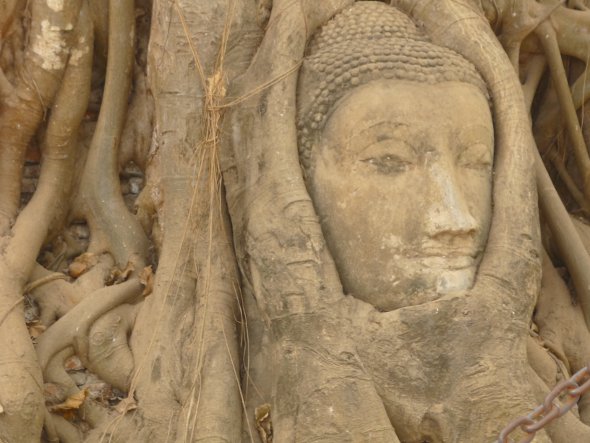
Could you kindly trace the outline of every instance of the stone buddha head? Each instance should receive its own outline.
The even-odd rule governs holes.
[[[298,91],[298,125],[300,158],[309,192],[314,202],[326,240],[338,268],[345,292],[386,311],[427,302],[472,287],[487,239],[492,212],[492,167],[494,152],[494,131],[486,85],[473,65],[453,51],[433,44],[405,14],[383,2],[363,1],[354,4],[327,23],[311,41],[300,73]]]

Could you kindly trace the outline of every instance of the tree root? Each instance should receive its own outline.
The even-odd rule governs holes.
[[[24,289],[24,293],[28,293],[44,285],[57,280],[64,280],[68,278],[65,274],[59,273],[52,273],[50,274],[35,280],[27,284]]]
[[[48,410],[46,410],[44,420],[44,428],[47,435],[47,440],[52,443],[58,443],[60,441],[52,415]]]
[[[133,0],[111,0],[109,4],[109,45],[106,80],[101,109],[83,173],[78,201],[92,232],[92,240],[89,250],[94,253],[111,252],[117,265],[122,269],[132,260],[137,270],[144,267],[148,249],[148,240],[138,221],[128,210],[123,200],[118,173],[118,149],[125,120],[134,60],[134,37],[135,13]]]
[[[95,373],[103,380],[125,393],[129,390],[129,385],[134,368],[134,359],[128,344],[127,338],[132,330],[138,307],[126,304],[113,309],[99,318],[90,329],[88,347],[75,345],[82,339],[86,340],[82,333],[74,338],[75,347],[78,356],[86,367]]]
[[[526,75],[523,87],[523,91],[525,99],[526,107],[530,112],[534,97],[546,67],[546,60],[544,56],[540,55],[535,55],[527,65],[526,70]]]
[[[46,382],[51,382],[56,384],[62,389],[63,395],[63,400],[80,392],[80,390],[69,375],[66,372],[64,368],[64,360],[75,354],[72,347],[68,347],[55,355],[49,363],[44,373]],[[86,399],[79,409],[79,415],[89,424],[94,427],[100,426],[116,418],[117,415],[108,411],[96,402],[89,398]],[[68,433],[67,438],[75,438],[70,429],[65,429],[58,424],[54,422],[56,431],[60,438],[64,438],[62,434]]]
[[[45,371],[45,380],[56,384],[62,388],[64,400],[68,397],[77,394],[80,390],[64,369],[64,360],[75,354],[72,347],[68,347],[55,355],[49,363]],[[94,401],[88,398],[86,398],[79,411],[81,417],[93,427],[101,426],[105,423],[115,419],[116,415],[107,411]],[[71,438],[71,441],[77,443],[79,440],[72,440],[75,436],[70,427],[61,426],[59,418],[58,420],[52,420],[55,431],[60,438]]]
[[[58,438],[60,443],[81,443],[83,440],[82,435],[78,428],[61,416],[56,414],[50,414],[49,418],[52,422],[55,430],[56,435]]]
[[[72,175],[77,137],[77,131],[86,109],[90,90],[91,64],[91,40],[88,28],[87,12],[85,7],[80,10],[80,30],[76,29],[74,36],[78,39],[64,76],[64,83],[58,93],[50,118],[46,134],[43,162],[37,190],[28,205],[22,210],[12,230],[12,237],[6,249],[7,256],[10,257],[12,267],[19,270],[27,280],[33,269],[38,254],[59,207],[63,206],[63,198],[73,179]]]
[[[581,108],[590,96],[590,88],[587,88],[587,69],[575,80],[570,92],[566,94],[569,87],[560,66],[562,53],[574,56],[584,63],[589,63],[588,54],[590,50],[590,35],[587,30],[590,23],[590,13],[586,11],[582,12],[564,8],[560,8],[552,15],[551,20],[552,25],[557,31],[556,39],[559,46],[559,55],[555,54],[552,58],[554,65],[554,82],[560,82],[559,95],[560,107],[555,103],[555,99],[550,93],[546,98],[542,106],[541,111],[535,121],[535,135],[539,149],[543,154],[561,130],[559,114],[560,110],[566,113],[566,121],[568,125],[568,132],[577,131],[571,126],[578,120],[571,117],[576,114],[572,110],[570,102],[573,101],[573,107],[577,110]],[[582,146],[578,137],[570,135],[574,146],[574,153],[577,159]],[[545,42],[548,46],[552,46],[552,52],[556,51],[554,42]],[[544,42],[544,36],[540,35],[537,42]],[[578,168],[584,173],[578,160]],[[569,93],[571,98],[566,97]],[[535,51],[535,47],[530,50]]]
[[[82,413],[86,421],[94,428],[85,437],[85,443],[103,443],[107,442],[118,443],[142,443],[148,441],[156,441],[149,429],[149,424],[144,421],[135,414],[120,415],[102,408],[94,402],[86,400],[82,407]]]
[[[107,59],[108,53],[109,17],[109,0],[98,0],[89,2],[90,12],[92,18],[93,26],[95,30],[96,50],[96,55],[103,69]]]
[[[587,365],[590,360],[590,335],[582,313],[578,306],[574,305],[566,285],[553,267],[547,254],[545,254],[543,268],[543,285],[541,295],[538,302],[534,320],[539,327],[539,336],[567,367],[568,374],[564,374],[563,378],[567,378]],[[586,408],[590,394],[586,394],[581,398],[585,401],[579,407],[581,416],[586,420],[589,412]],[[548,384],[548,389],[552,388],[556,380]]]
[[[118,159],[119,169],[121,169],[132,160],[143,171],[145,171],[148,157],[148,151],[151,144],[152,132],[153,108],[147,88],[145,74],[137,64],[135,68],[133,95],[126,117],[126,122],[122,133]]]
[[[566,165],[562,159],[555,151],[555,149],[551,149],[546,155],[555,168],[561,180],[576,203],[578,205],[585,215],[590,215],[590,204],[588,201],[579,189],[577,185],[567,169]]]
[[[59,398],[59,400],[64,401],[68,397],[78,392],[79,390],[77,386],[70,376],[67,373],[64,367],[64,363],[66,359],[74,355],[74,351],[71,346],[64,349],[53,356],[45,369],[44,376],[46,382],[53,383],[59,386],[62,394]]]
[[[240,422],[238,349],[235,317],[236,303],[231,286],[236,279],[232,243],[225,241],[226,214],[217,219],[217,205],[224,195],[218,184],[217,144],[223,71],[219,65],[203,87],[207,94],[207,141],[199,146],[200,172],[209,172],[209,195],[193,195],[187,225],[175,219],[187,215],[174,204],[192,190],[193,177],[174,177],[177,157],[162,168],[166,205],[155,187],[146,187],[138,200],[138,217],[124,206],[118,179],[120,162],[145,160],[145,154],[134,151],[137,133],[143,137],[147,127],[126,125],[126,113],[141,111],[143,101],[135,97],[127,112],[133,60],[132,31],[135,13],[132,0],[110,0],[110,27],[106,27],[105,0],[93,2],[98,50],[109,54],[104,101],[76,201],[92,232],[90,251],[112,259],[120,269],[132,262],[136,270],[126,282],[104,288],[108,259],[68,283],[33,263],[51,228],[65,218],[67,185],[56,194],[55,179],[73,180],[71,151],[52,149],[75,142],[76,122],[65,128],[63,109],[86,105],[57,95],[45,144],[44,175],[36,199],[15,221],[16,209],[3,210],[3,172],[0,168],[0,237],[10,266],[4,266],[0,253],[0,289],[9,288],[10,304],[0,297],[0,314],[6,311],[6,325],[0,320],[0,350],[24,338],[20,295],[25,287],[41,307],[41,321],[49,327],[38,341],[37,354],[45,380],[60,383],[69,393],[79,390],[63,368],[64,357],[76,351],[85,365],[111,384],[132,394],[138,384],[139,412],[117,417],[90,400],[81,407],[87,423],[98,427],[88,440],[130,437],[143,441],[152,434],[144,426],[169,426],[175,436],[193,439],[234,436]],[[523,376],[521,335],[510,346],[514,353],[500,356],[498,368],[477,339],[473,318],[480,323],[487,319],[478,313],[490,309],[501,333],[489,339],[498,343],[523,330],[532,310],[537,282],[538,244],[533,178],[523,167],[531,161],[522,110],[506,99],[518,88],[498,61],[496,47],[491,45],[492,62],[480,68],[495,91],[500,151],[494,195],[496,208],[488,254],[477,289],[495,296],[494,306],[473,290],[467,311],[450,315],[454,301],[443,300],[435,306],[451,307],[445,322],[426,306],[391,315],[368,314],[367,343],[356,342],[347,317],[335,307],[340,302],[352,308],[355,302],[342,294],[339,281],[297,166],[293,120],[294,101],[294,69],[265,92],[266,118],[247,108],[260,103],[254,94],[243,115],[236,112],[234,124],[244,115],[254,124],[253,151],[241,151],[242,145],[226,156],[228,191],[246,293],[255,295],[262,316],[270,324],[272,355],[278,361],[270,378],[277,393],[271,411],[278,435],[294,435],[300,441],[314,441],[352,425],[358,436],[397,442],[395,426],[419,408],[423,414],[412,426],[422,432],[420,441],[453,434],[450,423],[470,406],[466,393],[475,392],[499,399],[498,390],[510,391],[512,380],[522,383],[514,391],[523,398],[507,397],[512,411],[529,405],[531,390]],[[302,14],[290,14],[290,0],[274,0],[281,7],[272,25],[286,32],[269,33],[246,79],[245,89],[296,65],[303,51],[304,32],[310,32],[348,0],[301,4]],[[444,363],[460,370],[463,356],[470,361],[471,368],[502,386],[487,386],[478,376],[454,380],[450,391],[463,401],[454,412],[444,409],[448,392],[439,396],[440,403],[416,401],[405,411],[382,401],[386,395],[399,395],[404,390],[380,386],[379,370],[391,364],[382,380],[388,380],[419,362],[428,371],[446,378]],[[578,241],[541,163],[536,163],[541,206],[558,239],[559,250],[570,268],[587,317],[590,322],[590,277],[585,278],[590,260],[574,243]],[[142,285],[136,274],[148,258],[148,234],[152,230],[166,235],[156,300],[130,305],[139,299]],[[83,437],[60,416],[45,414],[48,439],[79,443]],[[545,58],[537,55],[527,76],[524,96],[529,110],[545,67]],[[439,26],[434,15],[423,20],[432,33],[444,33],[457,23],[468,36],[473,21],[443,14]],[[416,336],[411,326],[417,319],[433,327],[434,352],[417,352],[407,359],[399,357],[431,337]],[[585,195],[580,193],[562,161],[554,157],[558,171],[579,205],[590,200],[590,179],[585,176]],[[534,20],[514,35],[505,34],[511,60],[517,68],[522,39],[537,25]],[[150,306],[143,314],[143,331],[133,331],[139,344],[132,354],[126,342],[138,310]],[[475,406],[476,414],[499,418],[501,406],[493,402]],[[573,87],[573,111],[587,96],[580,78]],[[472,49],[475,44],[490,49],[486,38],[462,47],[475,64],[482,59]],[[169,341],[188,338],[191,352],[164,349]],[[465,342],[440,339],[452,328],[472,346],[457,352]],[[289,265],[294,254],[313,265],[310,272]],[[565,92],[561,83],[560,102],[568,107],[568,122],[577,130]],[[432,1],[397,0],[428,16],[420,7]],[[327,404],[337,407],[338,417],[325,425]],[[398,354],[383,360],[380,346],[393,348],[399,344]],[[547,52],[553,70],[558,69],[554,40]],[[437,389],[412,376],[418,393]],[[580,401],[581,416],[590,416],[590,395]],[[586,155],[585,171],[589,173],[590,157],[578,138],[576,147]],[[174,411],[157,411],[165,404],[153,400],[168,399]],[[8,330],[21,336],[13,343],[1,335]],[[351,404],[371,411],[368,417],[350,409]],[[87,70],[92,52],[78,55]],[[38,115],[52,100],[35,104]],[[576,422],[571,425],[585,437],[589,433]],[[130,387],[132,370],[143,371]],[[497,0],[505,12],[512,0]],[[193,153],[189,149],[178,156],[184,161]],[[13,237],[1,237],[14,224]],[[63,143],[56,136],[71,129]],[[544,391],[534,379],[532,392]],[[35,365],[31,379],[40,382]],[[0,167],[6,164],[0,146]],[[198,190],[207,189],[198,176]],[[71,62],[63,78],[74,70]],[[548,441],[544,431],[538,441]],[[24,156],[22,148],[12,157]],[[38,426],[38,412],[31,427]],[[262,227],[261,218],[272,220]],[[296,280],[298,294],[291,293]],[[558,438],[574,438],[566,432]],[[280,125],[276,135],[269,130]]]
[[[521,47],[522,43],[528,35],[532,33],[538,25],[552,15],[555,10],[561,7],[560,1],[548,6],[530,0],[522,0],[513,4],[509,11],[507,8],[500,19],[502,23],[502,31],[498,37],[506,51],[511,62],[516,71],[518,72]]]
[[[140,295],[143,287],[138,278],[133,278],[121,284],[101,289],[83,300],[44,332],[37,342],[37,353],[40,366],[44,371],[53,356],[73,343],[77,336],[78,347],[83,355],[88,353],[88,332],[93,323],[101,316],[110,310],[124,303],[131,301]]]
[[[26,148],[48,108],[52,103],[60,85],[65,68],[70,46],[70,36],[77,21],[81,5],[81,0],[67,0],[62,3],[61,8],[53,9],[44,0],[32,1],[32,20],[30,28],[30,41],[25,54],[25,63],[20,68],[19,80],[14,89],[14,94],[4,101],[0,114],[0,131],[3,135],[0,141],[0,236],[4,235],[16,217],[20,202],[21,178]]]
[[[4,307],[22,297],[22,291],[35,265],[35,260],[44,241],[57,208],[62,190],[61,185],[70,175],[77,130],[86,106],[90,79],[90,63],[83,55],[78,58],[71,56],[51,115],[45,140],[46,150],[37,192],[15,221],[10,237],[6,238],[4,254],[0,258],[0,283],[2,287],[0,306]],[[46,2],[38,1],[33,3],[33,34],[25,66],[29,71],[23,75],[23,101],[12,101],[13,108],[4,107],[0,119],[0,129],[9,124],[14,127],[2,129],[3,134],[11,134],[0,141],[0,168],[11,168],[10,174],[0,171],[0,212],[13,216],[18,206],[20,187],[20,174],[25,148],[43,114],[44,109],[52,102],[64,69],[67,51],[62,51],[62,44],[70,48],[65,35],[70,34],[79,14],[79,25],[73,35],[77,35],[84,21],[84,8],[80,9],[79,2],[66,2],[60,11],[53,11]],[[12,309],[0,327],[0,360],[11,360],[10,367],[1,366],[0,378],[5,379],[0,385],[0,395],[5,403],[4,408],[8,413],[0,415],[1,438],[5,437],[12,442],[35,441],[40,435],[44,408],[41,393],[41,378],[21,309]],[[56,30],[48,29],[54,19],[60,23]],[[54,41],[46,42],[47,32],[53,32]],[[30,80],[45,92],[35,91]],[[4,234],[8,224],[0,227],[0,236]],[[21,119],[27,120],[21,131],[19,127]],[[0,225],[7,220],[0,215]],[[71,103],[67,103],[70,97],[76,97]],[[18,185],[9,184],[18,179]],[[6,179],[10,186],[4,187]]]
[[[540,157],[539,153],[535,150],[536,157],[535,166],[540,209],[554,237],[561,258],[566,264],[572,278],[576,292],[584,313],[586,324],[590,326],[590,275],[588,271],[590,267],[590,257],[579,238],[578,234],[566,210],[553,185]]]
[[[4,2],[2,5],[2,9],[0,9],[0,40],[4,40],[6,36],[8,30],[13,22],[24,7],[26,3],[22,0],[17,0],[10,2]]]
[[[588,63],[588,55],[590,51],[590,12],[587,10],[578,10],[567,8],[558,8],[552,16],[551,20],[557,32],[557,37],[559,46],[562,53],[576,58],[584,63]]]
[[[573,150],[583,181],[583,192],[586,199],[590,202],[590,159],[585,141],[584,140],[575,109],[562,60],[559,46],[557,42],[555,31],[549,22],[544,22],[537,28],[535,32],[544,49],[551,72],[553,82],[565,120],[569,135],[573,145]]]
[[[40,320],[43,325],[47,327],[51,326],[56,320],[64,315],[77,304],[87,295],[105,286],[111,273],[113,263],[112,259],[107,253],[98,258],[98,263],[89,270],[83,274],[73,283],[69,283],[63,280],[68,276],[60,273],[53,273],[47,270],[40,265],[36,265],[31,276],[32,279],[38,281],[44,281],[50,277],[62,275],[64,279],[57,279],[31,290],[30,296],[38,305],[40,309]]]
[[[13,306],[9,305],[22,299],[22,294],[19,285],[12,279],[8,279],[0,262],[0,279],[2,283],[0,305],[0,316],[10,309],[0,326],[0,402],[3,412],[0,416],[0,439],[12,443],[26,443],[37,441],[40,437],[43,420],[44,406],[41,392],[42,376],[28,332],[23,320],[24,314],[22,303]]]
[[[583,310],[586,322],[590,327],[590,277],[587,271],[590,267],[590,256],[581,243],[578,235],[560,199],[542,162],[538,150],[535,150],[536,160],[535,164],[540,207],[555,238],[560,255],[566,264],[570,273]],[[585,211],[590,200],[590,158],[579,124],[574,104],[561,58],[561,54],[552,25],[548,22],[544,22],[535,31],[544,48],[552,74],[553,81],[562,110],[565,114],[566,123],[573,146],[578,168],[582,174],[584,199],[586,203],[581,206]],[[575,197],[575,186],[572,181],[568,187]],[[568,178],[564,167],[562,173],[562,178]]]

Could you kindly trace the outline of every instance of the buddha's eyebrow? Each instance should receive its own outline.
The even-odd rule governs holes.
[[[389,120],[381,120],[383,121],[378,121],[368,126],[364,127],[357,131],[357,134],[353,134],[352,136],[360,135],[360,134],[378,129],[395,130],[401,128],[405,129],[410,128],[410,125],[404,122],[401,122]]]
[[[390,120],[382,120],[365,127],[357,131],[348,138],[348,146],[355,144],[354,151],[359,154],[375,144],[375,134],[377,143],[388,140],[395,139],[405,142],[406,138],[410,133],[412,125],[404,122],[398,122]],[[415,147],[410,143],[403,143],[406,148],[411,150],[415,155],[419,154]]]
[[[458,129],[455,134],[459,140],[476,135],[484,134],[485,140],[493,144],[494,137],[494,133],[489,128],[482,124],[468,124]]]
[[[354,142],[359,137],[365,136],[370,133],[373,133],[377,131],[383,131],[382,135],[378,136],[378,141],[386,140],[389,139],[389,135],[395,135],[395,132],[401,129],[408,130],[411,126],[406,123],[393,121],[389,120],[385,120],[376,122],[370,125],[354,131],[350,134],[348,139],[349,143]]]

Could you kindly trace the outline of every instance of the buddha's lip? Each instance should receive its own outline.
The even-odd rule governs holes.
[[[448,257],[448,258],[468,256],[474,258],[478,255],[478,249],[473,245],[466,245],[462,247],[455,247],[440,245],[424,245],[419,249],[418,254],[424,257]]]
[[[420,262],[429,268],[452,270],[460,270],[469,268],[475,266],[475,260],[473,256],[469,255],[460,255],[450,254],[448,255],[428,255],[420,259]]]

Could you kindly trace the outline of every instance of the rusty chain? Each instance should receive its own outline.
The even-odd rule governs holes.
[[[513,443],[514,441],[509,438],[509,434],[519,428],[528,435],[524,438],[518,443],[527,443],[532,442],[535,436],[536,432],[543,428],[549,423],[555,419],[560,417],[567,413],[572,407],[576,405],[579,397],[590,390],[590,364],[576,372],[571,378],[559,382],[546,397],[543,403],[528,414],[520,417],[508,424],[501,432],[498,439],[497,443]],[[555,404],[557,400],[560,404]]]

